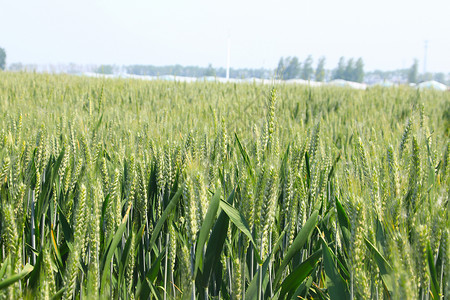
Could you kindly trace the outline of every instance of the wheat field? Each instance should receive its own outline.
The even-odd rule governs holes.
[[[0,299],[446,299],[450,298],[449,196],[450,192],[450,93],[401,87],[393,88],[372,87],[364,91],[333,87],[311,88],[307,86],[217,83],[207,82],[186,83],[95,78],[45,74],[0,72]]]

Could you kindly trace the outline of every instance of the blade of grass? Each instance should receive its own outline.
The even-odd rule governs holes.
[[[226,202],[222,201],[221,200],[220,205],[222,209],[228,216],[234,225],[240,229],[242,233],[244,233],[249,239],[252,243],[256,249],[256,243],[255,243],[248,224],[243,215],[236,209]],[[258,263],[262,263],[262,260],[256,250],[255,252],[255,253]]]
[[[229,218],[227,214],[223,211],[222,211],[216,221],[211,233],[208,245],[206,250],[204,262],[204,269],[201,277],[198,273],[197,276],[199,283],[203,288],[207,288],[213,272],[213,270],[220,258],[224,245],[228,230]],[[227,200],[228,203],[232,203],[235,195],[235,190],[233,190]]]
[[[326,278],[326,283],[331,299],[349,299],[350,295],[348,289],[348,287],[343,279],[336,269],[335,264],[332,258],[331,251],[323,238],[321,238],[322,244],[322,251],[324,267]]]
[[[0,282],[0,290],[4,289],[9,286],[20,280],[26,276],[33,271],[34,267],[29,264],[26,264],[22,270],[22,271],[5,279]]]
[[[428,243],[427,248],[427,257],[430,274],[431,280],[430,279],[431,285],[431,292],[433,299],[440,299],[439,290],[439,283],[434,262],[434,260],[432,252],[430,245],[430,243]]]
[[[274,281],[274,285],[277,286],[286,267],[294,255],[303,248],[309,237],[312,232],[317,224],[318,214],[317,210],[312,213],[310,217],[306,222],[297,235],[292,244],[289,248],[280,265],[277,270]]]
[[[298,288],[305,279],[314,269],[322,255],[322,252],[319,250],[313,254],[303,262],[294,270],[289,274],[280,286],[281,288],[280,296],[281,300],[288,292]]]
[[[158,221],[155,227],[151,236],[150,242],[149,244],[151,248],[153,244],[154,244],[164,224],[170,213],[176,206],[180,200],[181,199],[182,189],[179,189],[173,197],[161,216]]]
[[[202,263],[204,247],[208,235],[214,223],[219,206],[220,200],[220,196],[221,192],[219,188],[214,195],[210,203],[206,214],[201,227],[197,241],[195,257],[194,278],[195,278],[197,273],[197,269],[200,268],[200,271],[203,272],[203,265]]]
[[[286,232],[286,230],[283,230],[278,239],[272,251],[258,270],[254,276],[247,289],[245,293],[245,299],[257,299],[258,294],[259,290],[258,288],[259,282],[259,275],[261,270],[262,283],[261,290],[265,290],[268,283],[269,279],[267,275],[267,271],[270,262],[275,254],[281,246],[283,240]]]
[[[394,291],[393,288],[392,278],[391,278],[393,270],[389,263],[387,261],[371,242],[366,238],[364,238],[366,244],[372,254],[379,269],[382,280],[387,290],[390,294]]]

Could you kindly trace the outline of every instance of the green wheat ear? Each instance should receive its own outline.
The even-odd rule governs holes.
[[[400,144],[399,151],[399,157],[401,158],[406,145],[408,140],[409,139],[412,125],[411,119],[408,119],[407,123],[403,132],[403,133]]]
[[[107,221],[107,232],[109,236],[120,223],[122,218],[122,203],[120,185],[120,173],[118,169],[115,169],[114,174],[113,182],[111,183],[110,194],[110,201],[108,202]]]
[[[1,184],[5,183],[8,179],[8,177],[10,166],[10,159],[9,157],[5,157],[3,161],[2,167],[0,171],[0,184]]]
[[[103,191],[106,195],[109,191],[109,178],[107,165],[105,157],[102,157],[101,164],[101,172],[103,187]]]
[[[76,213],[76,221],[74,233],[74,244],[73,249],[69,256],[68,262],[66,266],[66,270],[64,279],[67,287],[63,295],[63,299],[73,299],[77,282],[77,277],[79,272],[79,268],[78,266],[81,260],[82,255],[84,255],[86,249],[84,248],[87,225],[86,214],[86,201],[87,193],[86,188],[83,183],[80,188],[80,193],[78,201],[78,205]]]
[[[278,191],[277,190],[277,182],[278,176],[273,166],[269,167],[267,180],[265,185],[265,189],[263,198],[263,202],[261,210],[261,247],[262,251],[261,254],[265,257],[267,250],[269,241],[268,240],[269,235],[272,228],[274,219],[275,211],[276,200]]]

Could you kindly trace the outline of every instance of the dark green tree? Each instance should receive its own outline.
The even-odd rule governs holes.
[[[356,82],[362,83],[364,79],[364,64],[362,59],[360,56],[356,62],[354,74],[355,78],[354,78]]]
[[[419,60],[415,59],[413,64],[409,70],[408,75],[408,82],[411,83],[417,83],[418,71],[418,61]]]
[[[344,72],[344,76],[343,79],[350,81],[355,81],[354,66],[354,62],[353,58],[351,58],[347,61],[347,65]]]
[[[294,57],[288,57],[287,60],[284,79],[293,79],[298,77],[300,72],[300,64],[298,59],[295,55]]]
[[[281,58],[278,65],[277,72],[278,75],[280,79],[282,79],[286,80],[296,78],[299,76],[300,70],[300,64],[297,57],[293,57]]]
[[[320,82],[324,80],[325,76],[325,70],[324,68],[326,59],[324,58],[326,57],[321,57],[318,62],[317,67],[315,73],[315,80]]]
[[[301,78],[305,80],[310,80],[314,72],[312,65],[313,63],[313,59],[311,55],[309,55],[305,60],[303,64],[303,67],[301,73]]]
[[[335,79],[344,79],[345,77],[345,69],[346,71],[345,62],[345,58],[343,57],[342,56],[339,60],[338,66],[333,72],[332,78]]]
[[[1,48],[0,49],[0,69],[3,70],[5,69],[6,65],[6,53],[5,49]]]

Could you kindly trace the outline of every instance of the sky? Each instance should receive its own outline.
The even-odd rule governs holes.
[[[39,64],[105,64],[128,65],[132,64],[171,65],[176,64],[206,66],[211,63],[215,67],[225,67],[227,63],[227,40],[230,36],[231,51],[230,62],[232,68],[275,68],[281,56],[297,56],[301,62],[310,54],[315,60],[314,65],[321,56],[326,56],[326,68],[331,69],[335,68],[340,57],[351,58],[363,57],[366,70],[392,70],[410,67],[416,57],[419,61],[419,72],[424,71],[425,41],[428,41],[426,71],[450,73],[450,0],[408,1],[385,0],[371,1],[358,0],[274,1],[254,1],[236,0],[220,1],[130,0],[126,1],[100,0],[59,1],[53,0],[0,0],[0,46],[7,51],[7,64],[17,62]]]

